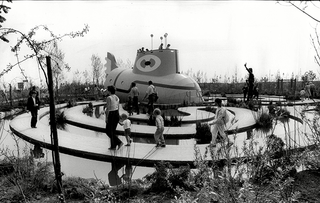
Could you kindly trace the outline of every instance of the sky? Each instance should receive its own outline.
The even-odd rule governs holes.
[[[292,75],[299,76],[307,71],[312,70],[320,78],[320,68],[314,61],[315,52],[309,36],[314,34],[316,22],[303,13],[287,3],[273,1],[160,1],[16,1],[6,4],[12,8],[5,14],[6,20],[2,27],[10,27],[26,33],[32,28],[38,25],[47,25],[55,34],[59,35],[83,29],[86,23],[89,27],[89,32],[84,37],[72,39],[66,37],[59,43],[59,47],[65,54],[65,61],[71,68],[70,72],[66,73],[66,82],[72,82],[75,72],[92,71],[91,58],[92,54],[99,55],[104,65],[107,52],[112,53],[118,59],[134,63],[137,49],[142,47],[157,49],[161,42],[160,37],[167,33],[167,43],[171,44],[171,48],[179,50],[179,56],[180,70],[185,73],[190,72],[196,73],[200,70],[204,75],[203,79],[209,81],[213,78],[220,78],[221,82],[228,78],[236,77],[238,81],[248,76],[244,63],[253,69],[256,79],[267,77],[272,80],[278,73],[284,78],[290,79]],[[10,43],[0,42],[0,72],[6,68],[8,64],[16,64],[16,58],[9,49],[19,36],[9,36]],[[44,79],[43,73],[39,71],[36,61],[32,59],[19,65],[26,76],[36,84],[43,83]],[[23,78],[18,66],[0,78],[0,89],[3,84],[20,82]],[[320,20],[320,2],[314,2],[306,7],[307,11],[315,17]],[[39,34],[39,39],[46,36]],[[18,57],[23,59],[23,54]],[[295,2],[298,6],[301,2]]]

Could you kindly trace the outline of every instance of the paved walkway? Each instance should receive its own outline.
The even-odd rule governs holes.
[[[151,166],[160,161],[165,161],[177,166],[187,164],[193,166],[196,157],[195,152],[196,148],[202,157],[208,149],[208,144],[196,144],[193,139],[189,140],[186,144],[172,145],[168,145],[164,148],[155,148],[155,144],[148,144],[135,142],[129,147],[123,146],[120,150],[112,151],[107,149],[110,145],[108,136],[101,136],[93,138],[89,136],[75,134],[67,131],[58,130],[60,152],[71,155],[89,159],[111,162],[115,160],[120,163],[137,165],[142,166]],[[14,134],[33,144],[39,144],[44,148],[52,149],[50,134],[50,127],[46,119],[42,119],[48,112],[49,108],[42,108],[39,112],[40,121],[38,123],[36,129],[30,127],[30,122],[31,116],[27,113],[20,115],[11,121],[10,127]],[[83,105],[79,105],[65,110],[65,114],[69,122],[80,125],[85,128],[104,132],[105,124],[103,118],[99,119],[87,116],[82,113]],[[234,130],[248,127],[255,124],[255,113],[246,109],[227,107],[229,113],[235,123],[229,123],[229,129]],[[165,134],[168,138],[175,138],[184,139],[184,135],[195,134],[195,124],[191,124],[183,127],[166,127]],[[231,149],[231,157],[241,156],[241,149],[245,143],[250,142],[247,139],[248,132],[239,132],[234,135],[229,135],[229,138],[234,141],[234,145]],[[214,114],[199,110],[200,107],[186,107],[178,109],[190,115],[182,118],[186,120],[194,120],[200,118],[212,118]],[[155,126],[137,125],[133,125],[132,130],[136,133],[144,134],[152,138],[155,131]],[[285,138],[283,125],[278,125],[274,131]],[[263,139],[266,135],[260,133],[256,137],[261,146],[263,146]],[[122,127],[119,124],[116,131],[120,134],[124,133]],[[218,155],[217,151],[222,147],[213,148],[213,154]],[[93,105],[101,105],[104,103],[94,101]],[[293,127],[286,130],[293,135]],[[301,123],[299,129],[305,128]],[[205,159],[212,160],[208,155]],[[306,144],[305,140],[298,141]],[[214,159],[224,158],[220,156]],[[120,136],[123,141],[124,137]],[[289,124],[293,126],[297,124]],[[120,112],[124,111],[121,108]]]

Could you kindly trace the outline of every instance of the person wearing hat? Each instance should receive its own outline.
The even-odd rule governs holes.
[[[209,124],[210,126],[212,125],[211,129],[212,137],[211,145],[214,147],[216,146],[218,131],[223,140],[228,142],[228,145],[232,144],[231,143],[226,135],[225,131],[226,129],[226,124],[228,121],[228,116],[225,108],[222,107],[222,100],[216,97],[215,102],[217,105],[218,106],[215,113],[215,117],[213,121]]]
[[[31,115],[31,126],[32,128],[36,128],[37,121],[38,111],[40,107],[40,101],[38,96],[37,98],[37,92],[34,90],[33,89],[30,93],[30,95],[27,102],[27,110],[30,111]]]

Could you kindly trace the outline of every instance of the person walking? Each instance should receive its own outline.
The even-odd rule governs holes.
[[[107,91],[109,92],[109,95],[106,100],[105,112],[106,132],[107,135],[110,139],[111,145],[109,149],[110,150],[115,150],[118,145],[118,149],[119,149],[123,146],[123,142],[120,140],[116,134],[116,130],[119,120],[119,103],[120,101],[117,95],[115,95],[115,91],[116,91],[115,87],[111,85],[107,87]]]
[[[154,105],[156,90],[154,86],[152,81],[149,81],[148,83],[149,85],[147,89],[146,94],[143,100],[145,100],[148,96],[148,114],[151,115],[154,109]]]
[[[121,116],[121,120],[120,120],[119,124],[123,126],[124,131],[124,135],[126,138],[127,144],[124,146],[130,146],[132,141],[131,136],[130,138],[131,132],[131,122],[128,118],[128,117],[124,112]]]
[[[210,126],[212,125],[211,129],[212,137],[211,145],[214,147],[216,146],[218,133],[220,134],[220,135],[223,139],[223,141],[227,141],[227,142],[229,146],[233,143],[231,143],[226,135],[225,131],[226,129],[226,124],[228,121],[228,116],[225,108],[222,107],[222,100],[216,97],[215,102],[217,105],[218,106],[215,113],[215,117],[213,121],[209,124]]]
[[[155,118],[156,128],[155,135],[154,133],[154,138],[156,143],[156,147],[166,147],[165,142],[163,134],[164,130],[164,120],[162,116],[161,115],[161,110],[159,108],[155,108],[157,109],[154,109],[153,114]]]
[[[30,111],[31,115],[31,126],[32,128],[36,128],[37,121],[38,111],[40,107],[40,101],[38,96],[37,98],[37,92],[33,90],[28,94],[30,95],[27,102],[27,110]]]
[[[253,95],[254,79],[253,69],[251,68],[247,68],[247,63],[244,64],[244,65],[249,74],[248,79],[248,99],[247,99],[248,101],[252,99]]]
[[[139,94],[140,94],[135,82],[132,82],[131,84],[131,88],[130,93],[129,93],[132,99],[133,105],[133,109],[134,111],[134,108],[139,116],[139,102],[138,98]]]

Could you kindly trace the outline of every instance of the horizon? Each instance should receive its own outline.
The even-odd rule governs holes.
[[[117,60],[134,63],[136,50],[142,47],[156,49],[161,42],[160,37],[168,32],[167,43],[171,44],[171,48],[179,50],[179,60],[181,73],[186,73],[190,71],[195,74],[199,71],[205,74],[207,81],[217,77],[224,81],[229,78],[236,77],[238,81],[247,77],[247,72],[244,67],[245,62],[251,67],[257,80],[266,77],[273,80],[277,74],[286,79],[296,76],[300,76],[311,69],[319,78],[319,67],[314,61],[315,52],[310,41],[310,35],[314,35],[315,23],[312,19],[288,4],[282,5],[276,2],[262,1],[213,1],[203,2],[191,1],[187,2],[161,1],[143,2],[127,1],[123,2],[105,1],[77,1],[57,2],[19,1],[7,5],[12,8],[6,16],[7,20],[3,23],[3,27],[11,27],[26,33],[35,26],[45,24],[56,34],[63,34],[83,29],[85,23],[89,25],[89,32],[83,37],[72,39],[65,38],[58,46],[65,54],[65,61],[71,68],[70,73],[66,73],[68,83],[72,82],[75,71],[91,71],[91,57],[94,53],[99,56],[104,66],[107,52],[113,53]],[[0,50],[3,56],[0,62],[0,73],[4,70],[9,63],[14,64],[15,60],[14,54],[10,52],[10,47],[19,36],[11,36],[9,45],[1,42]],[[44,74],[38,71],[37,63],[33,60],[20,64],[25,73],[35,84],[40,85],[40,78],[44,84]],[[0,80],[2,84],[15,83],[23,78],[18,67],[14,67],[12,71],[4,75]],[[318,12],[313,14],[320,19]],[[151,43],[151,34],[155,35]],[[25,19],[21,22],[20,16]],[[312,9],[310,4],[307,9]]]

